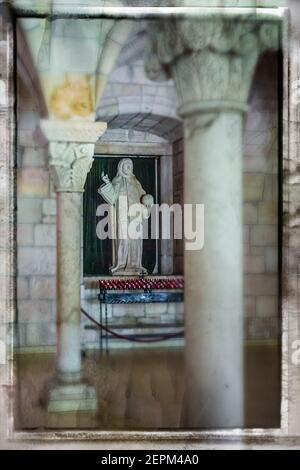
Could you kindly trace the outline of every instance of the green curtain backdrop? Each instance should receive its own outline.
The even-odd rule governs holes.
[[[87,178],[83,202],[83,268],[85,276],[107,275],[112,262],[112,245],[111,240],[99,240],[96,234],[96,227],[101,218],[96,216],[97,207],[106,201],[98,194],[98,189],[102,183],[101,176],[102,170],[111,179],[116,175],[118,163],[125,156],[119,157],[114,157],[96,156],[91,170]],[[156,162],[156,158],[151,157],[147,158],[131,157],[134,164],[134,173],[147,193],[153,195],[156,203]],[[156,262],[156,240],[144,240],[143,251],[143,266],[147,269],[149,274],[153,272]]]

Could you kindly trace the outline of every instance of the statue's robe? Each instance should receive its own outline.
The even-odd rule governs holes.
[[[129,215],[129,208],[134,204],[141,204],[141,199],[146,193],[137,179],[134,175],[127,177],[118,175],[110,182],[106,183],[100,187],[99,192],[106,202],[114,207],[112,224],[113,242],[113,264],[110,270],[113,275],[137,275],[142,273],[147,274],[147,270],[142,265],[143,239],[141,229],[141,236],[135,239],[129,239],[126,229],[132,221],[134,217]],[[126,211],[122,205],[121,197],[126,198],[128,210]]]

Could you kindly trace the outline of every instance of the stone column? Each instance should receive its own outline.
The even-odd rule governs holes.
[[[265,47],[278,46],[278,25],[272,20],[261,22],[254,18],[240,16],[233,18],[218,15],[194,19],[163,20],[150,27],[150,41],[146,62],[146,70],[150,78],[154,79],[163,75],[174,78],[180,104],[178,112],[184,122],[185,157],[184,172],[184,204],[205,204],[205,234],[204,249],[196,251],[185,250],[185,349],[186,387],[182,418],[183,427],[207,429],[243,427],[244,422],[243,355],[243,313],[242,166],[242,124],[243,114],[247,109],[247,99],[256,63],[260,53]]]
[[[87,175],[91,168],[93,162],[94,144],[106,129],[106,123],[78,122],[67,121],[63,122],[45,120],[41,122],[41,130],[49,142],[50,160],[49,165],[57,196],[57,350],[56,377],[48,397],[48,410],[54,412],[86,410],[97,410],[96,394],[94,388],[84,382],[81,369],[80,314],[81,242],[81,211],[82,195]]]

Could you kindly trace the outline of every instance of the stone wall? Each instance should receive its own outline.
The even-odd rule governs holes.
[[[167,334],[177,332],[183,327],[183,304],[179,303],[173,303],[165,304],[151,304],[107,305],[107,312],[108,322],[112,329],[118,333],[126,335],[153,334]],[[99,304],[97,297],[98,291],[98,283],[94,281],[90,281],[86,280],[82,289],[82,306],[87,312],[99,321],[100,317]],[[82,335],[83,347],[87,349],[92,348],[99,344],[99,332],[96,330],[85,329],[86,326],[91,324],[89,320],[83,317],[82,320]],[[112,343],[110,347],[119,346],[125,347],[130,345],[130,347],[137,346],[132,343],[128,343],[121,340],[121,342],[115,339]],[[103,306],[103,323],[105,312]],[[174,342],[177,346],[178,341]],[[170,341],[166,344],[170,345]]]
[[[38,143],[36,130],[38,123],[38,114],[34,98],[20,80],[19,87],[19,98],[17,183],[18,243],[17,255],[18,283],[18,311],[19,333],[16,339],[20,347],[35,348],[53,346],[56,342],[55,330],[56,240],[56,202],[48,168],[48,159],[47,150],[43,145]],[[158,134],[165,131],[167,123],[166,118],[164,122],[160,121],[156,134],[134,129],[109,129],[95,150],[97,152],[111,154],[117,150],[125,156],[126,150],[128,155],[137,154],[152,154],[159,157],[161,182],[160,195],[163,202],[172,204],[173,197],[172,184],[172,146]],[[115,325],[124,324],[137,328],[150,324],[182,324],[183,305],[131,306],[128,314],[128,308],[117,306],[108,309],[109,321]],[[99,308],[97,297],[97,288],[91,288],[88,280],[82,285],[82,302],[87,311],[98,318]],[[162,244],[160,252],[162,269],[165,274],[172,274],[173,266],[172,241],[166,241]],[[83,320],[82,339],[87,348],[98,344],[98,334],[94,331],[86,331],[83,326],[88,323]],[[174,332],[174,328],[164,328],[164,332]],[[123,331],[130,334],[130,328]],[[126,93],[127,87],[122,90]]]
[[[244,150],[245,201],[244,205],[245,223],[245,265],[246,337],[252,339],[276,338],[278,333],[278,312],[277,223],[278,179],[277,150],[277,70],[273,55],[266,55],[258,67],[250,101],[250,112],[245,122]],[[45,347],[55,345],[55,212],[55,197],[50,180],[47,164],[47,150],[35,140],[34,135],[38,121],[36,105],[28,90],[20,82],[19,91],[18,195],[18,301],[19,341],[21,346],[32,347]],[[156,322],[180,324],[183,316],[182,305],[161,306],[131,307],[130,311],[121,307],[108,310],[112,323],[130,324],[134,327]],[[169,120],[161,119],[156,128],[156,135],[133,128],[110,129],[102,140],[104,145],[109,142],[150,143],[161,146],[165,141],[163,132],[174,123],[169,115]],[[178,138],[173,146],[173,169],[174,203],[182,203],[183,179],[183,142],[178,137],[181,131],[177,122],[176,133],[171,135]],[[88,287],[82,291],[86,309],[91,313],[99,315],[98,304],[95,298],[97,291]],[[182,242],[174,241],[174,272],[180,275],[183,271],[183,259]],[[83,342],[89,345],[97,344],[98,337],[95,331],[83,331]],[[166,268],[170,265],[170,246],[165,246]],[[124,93],[130,93],[130,87],[124,83],[121,88]],[[143,115],[141,123],[151,122]],[[172,89],[168,83],[168,93]],[[112,87],[106,93],[111,93]]]
[[[17,265],[18,279],[17,290],[18,300],[17,311],[19,326],[19,335],[16,339],[23,345],[30,347],[40,345],[46,346],[55,344],[55,284],[56,256],[55,252],[56,210],[55,194],[52,189],[47,163],[48,157],[46,148],[38,144],[34,137],[34,132],[38,123],[38,116],[36,106],[32,97],[21,81],[18,83],[19,93],[17,184]]]
[[[258,65],[250,99],[250,111],[245,122],[244,143],[244,209],[245,237],[244,241],[245,263],[245,283],[247,326],[248,335],[252,338],[270,337],[275,338],[278,334],[279,321],[278,302],[279,281],[278,270],[278,222],[279,154],[278,141],[280,133],[278,129],[278,65],[275,54],[266,54]]]

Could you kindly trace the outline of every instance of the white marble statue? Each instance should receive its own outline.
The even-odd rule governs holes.
[[[111,181],[103,172],[101,176],[104,184],[97,190],[107,203],[114,206],[112,225],[113,241],[113,264],[110,270],[111,274],[115,276],[130,276],[134,275],[147,274],[147,270],[142,265],[143,241],[143,232],[142,228],[143,220],[150,216],[151,207],[154,203],[153,196],[147,194],[133,172],[133,161],[129,158],[124,158],[119,162],[117,174]],[[134,238],[128,236],[128,227],[134,220],[136,229]],[[140,216],[132,215],[129,208],[134,205],[140,206]]]

